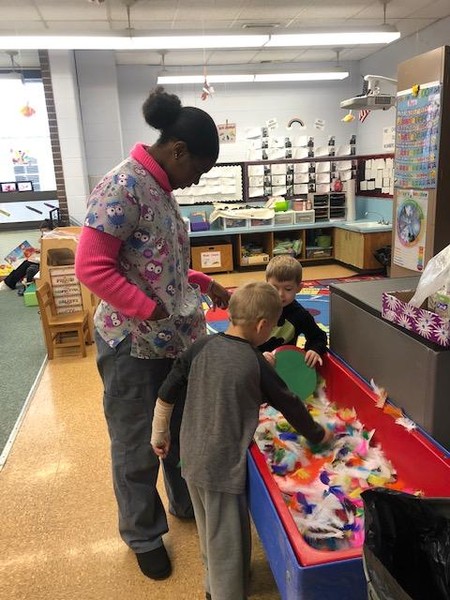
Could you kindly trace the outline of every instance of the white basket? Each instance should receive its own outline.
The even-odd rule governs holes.
[[[281,212],[275,213],[274,218],[274,225],[277,226],[283,226],[290,225],[294,224],[295,212],[296,211],[284,211],[286,212]]]
[[[274,219],[273,218],[267,219],[254,218],[250,218],[249,221],[249,227],[252,228],[273,227],[274,223]]]
[[[220,227],[225,230],[229,229],[242,228],[246,228],[250,227],[248,219],[238,218],[230,218],[220,217],[219,222],[220,220]]]
[[[296,224],[303,224],[314,223],[315,221],[315,211],[313,210],[310,210],[306,211],[295,211],[294,218],[295,225]]]

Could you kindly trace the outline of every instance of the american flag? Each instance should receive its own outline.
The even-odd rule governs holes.
[[[363,109],[359,111],[358,118],[362,124],[369,115],[371,111],[367,109]]]

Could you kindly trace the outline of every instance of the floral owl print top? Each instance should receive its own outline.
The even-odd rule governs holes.
[[[199,290],[188,282],[188,273],[190,258],[188,233],[173,195],[162,188],[149,171],[134,158],[133,154],[107,174],[98,184],[90,195],[85,226],[92,227],[120,239],[123,243],[119,255],[119,271],[151,298],[166,307],[169,317],[158,321],[143,320],[126,316],[104,301],[99,304],[94,319],[95,325],[101,336],[113,348],[129,335],[133,336],[131,355],[140,358],[175,358],[200,336],[206,333],[205,323]]]

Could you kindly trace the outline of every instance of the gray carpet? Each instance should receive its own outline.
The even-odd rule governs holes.
[[[25,307],[23,297],[18,296],[17,292],[3,289],[0,293],[0,436],[0,455],[19,416],[29,393],[38,374],[46,354],[45,344],[37,307]]]

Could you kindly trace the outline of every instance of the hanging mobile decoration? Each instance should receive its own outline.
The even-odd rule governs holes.
[[[207,79],[206,66],[204,69],[204,81],[202,89],[201,98],[202,101],[206,101],[209,97],[213,98],[212,97],[215,91],[213,87],[208,83]]]
[[[355,115],[354,117],[353,113],[351,108],[348,113],[341,119],[341,121],[347,123],[347,122],[351,122],[355,120]]]
[[[32,117],[36,112],[34,108],[29,105],[29,102],[27,102],[26,105],[21,108],[20,109],[20,113],[25,117]]]

